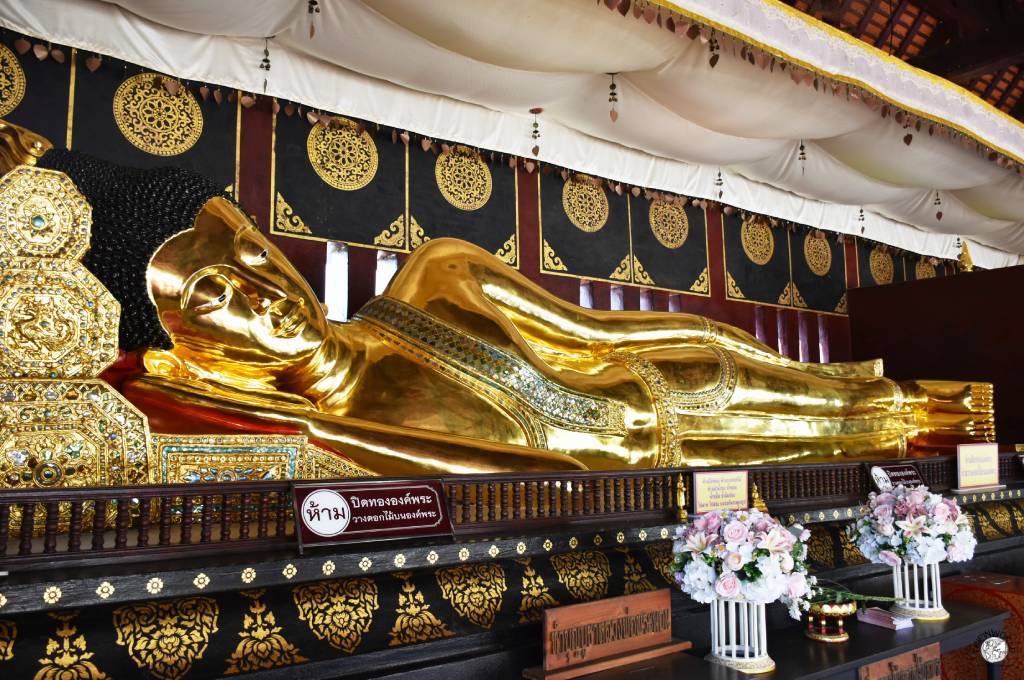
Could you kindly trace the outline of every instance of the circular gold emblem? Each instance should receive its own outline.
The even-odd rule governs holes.
[[[817,236],[811,232],[805,235],[804,246],[804,251],[805,259],[811,271],[818,276],[824,276],[828,274],[831,268],[832,260],[832,251],[826,238]]]
[[[492,191],[492,178],[490,170],[477,151],[461,145],[451,147],[439,155],[435,164],[435,177],[439,191],[452,206],[467,211],[474,211],[484,206],[490,198]]]
[[[374,141],[368,133],[351,120],[335,116],[329,126],[318,124],[313,126],[307,139],[307,155],[314,169],[323,181],[335,188],[350,191],[361,189],[371,182],[378,168],[378,155]]]
[[[123,136],[136,147],[151,154],[161,156],[175,156],[188,150],[198,141],[203,129],[203,115],[198,103],[186,87],[180,86],[173,95],[157,81],[163,77],[150,72],[139,74],[127,79],[118,87],[113,99],[113,112],[115,120]]]
[[[609,213],[609,205],[607,197],[602,188],[594,185],[591,177],[584,175],[579,175],[565,182],[562,193],[562,203],[564,211],[574,225],[581,230],[589,233],[596,232],[602,228],[607,221]]]
[[[0,179],[0,254],[29,257],[80,259],[88,248],[91,223],[91,208],[69,177],[57,171],[20,166]]]
[[[26,85],[26,77],[17,57],[6,45],[0,44],[0,116],[5,116],[15,109],[20,103],[25,93]]]
[[[919,280],[931,278],[935,278],[937,274],[935,267],[929,261],[922,259],[915,264],[915,278]]]
[[[892,255],[877,245],[871,252],[869,258],[869,266],[870,272],[876,284],[887,284],[892,283],[894,274],[894,265]]]
[[[741,231],[741,241],[744,252],[751,261],[758,265],[765,265],[770,261],[774,253],[774,238],[770,226],[763,221],[752,219],[743,220]]]
[[[35,378],[94,377],[110,365],[117,357],[120,308],[116,300],[80,262],[62,259],[13,258],[0,260],[4,274],[0,284],[0,377]]]
[[[684,208],[672,203],[657,200],[651,202],[649,210],[649,221],[652,231],[659,242],[667,248],[674,249],[681,247],[685,242],[688,235],[688,218]]]

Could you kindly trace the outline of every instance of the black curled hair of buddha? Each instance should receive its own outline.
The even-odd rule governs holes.
[[[225,195],[210,180],[190,170],[174,167],[147,169],[129,168],[104,161],[79,152],[53,149],[38,161],[38,166],[66,173],[92,206],[91,247],[82,261],[121,304],[119,346],[126,351],[149,348],[170,349],[173,343],[159,322],[157,311],[148,294],[146,272],[151,257],[168,238],[191,227],[202,206],[212,197]]]

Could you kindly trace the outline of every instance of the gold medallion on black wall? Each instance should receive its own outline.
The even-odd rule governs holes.
[[[766,304],[788,306],[791,302],[790,254],[788,244],[788,234],[785,229],[773,227],[766,217],[754,215],[743,216],[739,214],[723,215],[723,244],[727,283],[726,298]]]
[[[770,262],[774,253],[775,243],[772,228],[764,218],[750,217],[742,220],[740,236],[743,249],[749,260],[758,265],[764,265]]]
[[[836,234],[825,232],[802,225],[795,225],[789,235],[792,282],[790,289],[790,303],[793,307],[810,309],[819,312],[834,314],[845,313],[846,274],[845,257],[845,247]]]
[[[895,255],[892,249],[885,245],[864,239],[858,238],[856,248],[860,286],[884,285],[903,282],[906,278],[903,257]]]
[[[71,48],[52,43],[52,48],[61,50],[67,58],[61,63],[51,57],[40,61],[31,50],[19,56],[13,48],[15,40],[21,37],[17,33],[5,32],[0,38],[0,117],[7,121],[27,128],[45,137],[57,148],[62,148],[67,144],[68,132],[68,116],[70,96],[73,87],[74,57],[75,51]]]
[[[628,195],[632,250],[637,265],[634,269],[633,283],[661,289],[705,296],[711,295],[708,274],[707,234],[705,213],[699,207],[661,200],[650,201],[645,198]],[[643,277],[636,275],[642,271]]]
[[[410,249],[410,231],[407,219],[407,146],[400,141],[394,143],[389,134],[382,134],[374,124],[342,116],[333,116],[328,127],[319,122],[311,127],[304,115],[288,116],[283,107],[273,119],[272,187],[273,213],[272,233],[283,236],[325,241],[335,241],[387,250],[406,252]]]
[[[586,177],[570,177],[564,181],[559,173],[544,174],[537,172],[541,240],[543,245],[542,272],[592,279],[628,283],[633,281],[633,254],[630,248],[629,207],[626,195],[618,195],[607,188],[603,182],[596,184]]]
[[[413,144],[409,151],[409,203],[410,223],[418,226],[420,234],[410,236],[410,249],[414,249],[428,240],[446,237],[458,238],[472,243],[497,256],[505,263],[515,267],[519,265],[518,238],[518,194],[517,171],[501,161],[499,156],[459,144],[445,145],[439,153],[423,151],[421,145]]]
[[[181,81],[105,55],[96,71],[90,71],[84,64],[90,53],[77,52],[75,58],[75,81],[71,130],[72,148],[125,166],[147,168],[171,165],[187,168],[207,177],[219,186],[231,188],[237,192],[241,104],[236,96],[229,102],[230,90],[224,90],[221,105],[211,96],[204,100],[200,97],[198,83]]]

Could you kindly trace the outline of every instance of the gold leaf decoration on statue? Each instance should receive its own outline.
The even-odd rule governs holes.
[[[253,672],[292,665],[308,661],[293,644],[286,640],[282,634],[283,628],[277,624],[275,614],[261,601],[266,591],[261,589],[253,591],[240,591],[240,595],[251,600],[248,613],[243,617],[243,628],[239,635],[241,639],[227,662],[226,675]]]
[[[709,271],[707,267],[705,267],[694,282],[689,289],[692,292],[706,294],[710,292],[709,275]]]
[[[674,556],[672,550],[672,543],[669,541],[659,541],[645,546],[645,551],[650,559],[655,568],[666,582],[670,585],[676,585],[673,570]]]
[[[318,123],[312,127],[307,140],[307,152],[310,163],[319,177],[330,186],[340,190],[351,191],[363,188],[372,181],[377,171],[379,162],[377,149],[374,141],[367,131],[354,122],[344,117],[334,116],[328,126]]]
[[[78,616],[78,612],[66,612],[62,613],[48,613],[49,617],[58,622],[54,638],[48,638],[44,658],[38,659],[41,667],[34,676],[34,680],[65,680],[69,679],[96,680],[105,680],[110,677],[101,671],[91,660],[96,654],[88,650],[88,644],[84,634],[79,634],[74,623]]]
[[[274,230],[279,232],[312,235],[311,231],[301,218],[284,198],[282,194],[278,192],[276,197]]]
[[[118,608],[113,613],[113,625],[117,633],[116,644],[126,647],[130,657],[145,674],[157,680],[179,680],[189,673],[194,663],[202,657],[208,647],[210,636],[218,631],[219,608],[216,600],[204,596],[134,604]]]
[[[607,197],[603,189],[595,184],[595,180],[589,176],[581,174],[571,178],[564,183],[562,193],[562,204],[565,213],[573,224],[582,231],[590,233],[597,232],[606,224],[609,214],[609,205]]]
[[[746,297],[741,290],[730,272],[726,272],[727,286],[727,297],[734,299],[746,299]]]
[[[743,220],[741,228],[741,241],[744,252],[751,261],[758,265],[765,265],[772,259],[774,252],[774,239],[772,230],[768,223],[762,219],[751,217]]]
[[[97,375],[117,359],[120,305],[93,275],[79,262],[63,259],[55,260],[40,258],[12,258],[3,260],[4,277],[0,289],[0,377],[67,378]]]
[[[845,314],[847,313],[847,294],[844,292],[836,306],[834,310],[836,313]]]
[[[430,237],[425,235],[425,232],[414,216],[410,214],[409,217],[410,222],[409,227],[409,244],[410,250],[414,250],[430,240]]]
[[[50,488],[54,487],[119,486],[149,483],[147,457],[149,433],[146,418],[118,392],[103,381],[97,379],[53,381],[24,380],[0,381],[0,473],[7,487]],[[21,514],[12,510],[12,521]],[[62,523],[67,514],[61,509]]]
[[[60,258],[79,261],[89,247],[92,211],[90,206],[71,180],[64,173],[35,167],[18,166],[0,178],[0,255],[25,257]]]
[[[173,156],[183,153],[193,147],[202,134],[204,121],[202,112],[192,93],[179,82],[174,94],[161,84],[169,78],[148,71],[129,78],[118,87],[113,99],[113,113],[116,123],[122,134],[131,144],[148,153],[160,156]]]
[[[881,285],[892,283],[894,278],[894,263],[893,258],[890,252],[880,246],[876,246],[871,252],[869,256],[869,269],[875,283]]]
[[[401,214],[390,225],[373,238],[373,244],[385,248],[404,249],[406,240],[405,215]]]
[[[832,263],[832,251],[829,243],[826,237],[816,235],[812,232],[808,232],[805,236],[804,243],[804,253],[805,259],[810,270],[815,274],[819,276],[825,276],[830,272]]]
[[[568,271],[568,267],[564,263],[557,255],[552,247],[546,239],[543,240],[543,269],[547,271]]]
[[[26,76],[16,55],[6,45],[0,44],[0,117],[5,116],[10,113],[19,105],[23,98],[26,90]]]
[[[647,577],[642,565],[638,562],[627,547],[615,548],[624,554],[624,592],[628,595],[650,591],[656,589]]]
[[[317,639],[328,642],[334,648],[352,654],[360,645],[363,637],[369,630],[373,620],[374,613],[379,607],[377,583],[371,578],[352,578],[341,580],[323,581],[300,585],[292,589],[292,596],[298,610],[299,619],[305,621]]]
[[[7,661],[13,659],[14,655],[14,644],[17,638],[18,632],[17,626],[14,621],[6,620],[0,620],[0,661]]]
[[[513,233],[495,253],[496,257],[506,264],[512,266],[516,266],[517,256],[517,235]]]
[[[631,263],[630,256],[627,254],[615,269],[609,276],[610,279],[618,281],[632,282]]]
[[[372,477],[379,476],[378,473],[368,470],[342,457],[338,454],[319,447],[312,443],[307,442],[305,449],[305,455],[300,461],[296,474],[297,479],[330,479]]]
[[[587,601],[601,598],[607,595],[611,568],[607,556],[600,551],[588,551],[564,553],[552,556],[550,560],[559,580],[575,599],[582,601]]]
[[[490,629],[501,606],[503,593],[507,590],[505,575],[500,565],[493,563],[479,563],[454,566],[437,570],[435,576],[443,597],[448,601],[456,612],[476,625]]]
[[[682,246],[687,239],[689,226],[688,217],[684,208],[674,203],[659,200],[655,200],[650,202],[649,213],[649,221],[652,231],[659,242],[667,248],[676,249]]]
[[[418,643],[453,636],[452,631],[432,612],[422,593],[412,581],[412,571],[399,571],[391,575],[402,581],[401,590],[398,596],[397,616],[390,632],[390,646]]]
[[[920,280],[934,278],[937,276],[936,268],[928,261],[924,259],[919,259],[915,266],[915,279]]]
[[[515,561],[524,567],[522,579],[521,597],[519,609],[519,623],[539,622],[543,616],[543,610],[549,607],[559,606],[559,602],[550,594],[550,589],[545,583],[543,577],[532,567],[531,558],[516,558]]]
[[[452,206],[465,211],[473,211],[482,208],[490,198],[492,191],[492,178],[490,169],[479,153],[473,149],[462,145],[453,145],[438,155],[435,164],[435,177],[438,189],[442,195]]]
[[[634,282],[647,285],[656,285],[655,282],[647,272],[635,255],[633,257],[633,268]]]

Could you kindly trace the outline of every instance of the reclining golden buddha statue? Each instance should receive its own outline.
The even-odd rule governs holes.
[[[387,475],[807,462],[903,456],[940,450],[960,442],[994,440],[991,384],[938,381],[895,382],[881,375],[881,362],[810,364],[787,359],[739,329],[686,313],[610,312],[585,309],[556,298],[484,250],[458,240],[437,238],[412,253],[385,291],[345,323],[331,322],[304,278],[243,211],[204,178],[181,169],[132,170],[57,149],[18,127],[0,124],[0,170],[30,162],[68,174],[93,207],[92,244],[83,262],[122,304],[120,344],[123,351],[144,350],[144,370],[121,383],[122,393],[148,415],[154,432],[194,432],[201,427],[299,433],[374,473]]]

